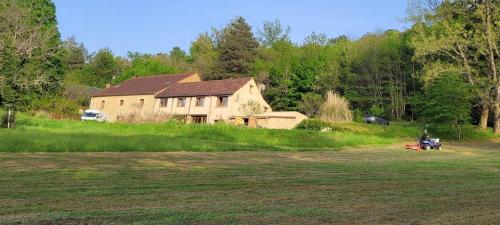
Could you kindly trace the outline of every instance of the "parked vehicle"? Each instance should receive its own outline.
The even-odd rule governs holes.
[[[81,117],[81,120],[84,121],[93,121],[104,122],[106,118],[106,117],[105,113],[101,112],[97,110],[85,110]]]
[[[364,120],[366,123],[373,124],[385,125],[389,125],[389,121],[380,117],[376,116],[366,115],[364,118]]]

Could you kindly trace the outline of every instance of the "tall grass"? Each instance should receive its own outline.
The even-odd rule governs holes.
[[[348,100],[343,97],[332,91],[328,91],[326,97],[325,103],[321,106],[320,113],[320,119],[327,122],[337,123],[338,122],[351,122],[353,118],[353,114],[349,108],[349,104]]]
[[[413,140],[421,134],[421,129],[413,124],[407,123],[395,123],[390,126],[380,126],[367,124],[347,123],[333,124],[333,132],[323,132],[308,130],[285,130],[253,129],[223,124],[185,124],[173,121],[161,123],[129,124],[123,123],[108,123],[86,122],[40,118],[19,114],[16,129],[0,129],[0,152],[61,152],[130,151],[256,151],[260,150],[287,151],[332,150],[347,147],[370,145],[384,145]],[[473,132],[478,137],[483,137],[479,133]]]

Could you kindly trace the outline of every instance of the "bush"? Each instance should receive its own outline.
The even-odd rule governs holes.
[[[32,107],[31,105],[31,110],[33,114],[37,113],[41,111],[49,114],[51,118],[58,119],[75,119],[79,118],[80,114],[79,110],[81,106],[76,102],[64,97],[58,96],[50,96],[38,100],[33,102]]]
[[[297,125],[296,129],[313,130],[320,130],[324,128],[332,128],[332,124],[325,122],[319,119],[306,119]]]

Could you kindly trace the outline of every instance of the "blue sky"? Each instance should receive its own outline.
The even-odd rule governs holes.
[[[300,44],[305,37],[313,32],[326,34],[330,37],[345,34],[353,38],[358,38],[368,32],[389,29],[403,30],[408,26],[400,21],[405,17],[407,1],[403,0],[291,0],[249,0],[245,1],[229,0],[128,0],[54,0],[57,8],[57,17],[63,40],[74,35],[79,42],[84,43],[91,52],[107,46],[116,54],[125,56],[128,51],[136,51],[144,53],[168,52],[173,47],[178,46],[185,50],[189,49],[190,44],[200,32],[210,31],[211,27],[222,27],[236,16],[243,16],[255,31],[267,20],[280,19],[282,24],[291,26],[291,40]]]

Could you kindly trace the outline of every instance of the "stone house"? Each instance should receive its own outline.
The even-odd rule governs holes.
[[[90,109],[98,110],[104,112],[108,121],[113,122],[123,120],[131,116],[147,118],[165,115],[184,117],[187,121],[197,123],[205,123],[226,122],[260,127],[282,129],[291,129],[307,117],[297,112],[273,112],[271,108],[261,95],[261,91],[252,77],[244,78],[202,81],[197,73],[185,73],[181,74],[142,77],[129,79],[118,85],[109,87],[94,94],[91,100]],[[259,107],[258,114],[250,115],[243,108],[251,102]]]

